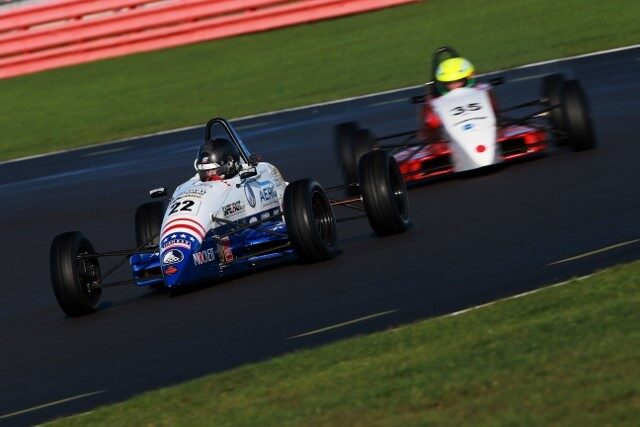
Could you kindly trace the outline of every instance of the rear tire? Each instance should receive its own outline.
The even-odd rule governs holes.
[[[91,289],[91,284],[100,280],[100,268],[97,258],[84,258],[78,259],[79,254],[95,254],[94,248],[88,239],[80,232],[74,231],[61,234],[55,237],[51,245],[50,258],[50,272],[52,285],[57,301],[64,312],[69,316],[76,317],[93,313],[98,309],[100,303],[102,289]]]
[[[396,161],[387,151],[378,150],[365,154],[359,161],[360,189],[362,198],[371,227],[378,236],[382,237],[400,233],[405,231],[410,227],[408,201],[406,186]]]
[[[147,244],[150,246],[155,246],[159,244],[159,234],[161,228],[165,210],[163,201],[155,201],[142,204],[136,209],[135,216],[135,227],[136,245],[139,247],[150,239],[154,234],[158,234]]]
[[[558,73],[545,76],[542,81],[542,91],[541,96],[546,99],[549,106],[557,105],[558,107],[550,111],[550,115],[551,121],[554,127],[561,130],[566,130],[566,124],[564,119],[561,105],[562,103],[562,97],[563,85],[565,81],[564,75],[559,73]]]
[[[578,151],[594,148],[596,143],[587,100],[583,90],[578,80],[568,80],[563,84],[562,99],[562,106],[563,114],[566,124],[566,130],[569,135],[569,144],[573,150]]]
[[[290,183],[285,189],[283,204],[284,215],[290,240],[297,254],[303,262],[317,262],[332,258],[336,254],[337,227],[334,213],[327,196],[320,184],[310,179],[302,179]]]

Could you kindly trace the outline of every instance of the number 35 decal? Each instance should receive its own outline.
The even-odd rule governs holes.
[[[477,103],[471,103],[464,106],[459,106],[451,109],[451,113],[452,111],[454,116],[463,114],[464,113],[470,111],[477,111],[482,109],[481,105]]]
[[[171,204],[169,216],[170,215],[183,211],[193,212],[193,207],[195,204],[195,202],[190,200],[185,200],[187,201],[177,202],[172,205]]]

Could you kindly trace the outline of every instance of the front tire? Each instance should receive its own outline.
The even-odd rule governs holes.
[[[554,127],[561,130],[565,130],[566,124],[563,116],[562,105],[562,97],[563,87],[565,80],[564,75],[560,73],[546,75],[542,81],[542,91],[541,95],[546,101],[549,106],[559,106],[550,111],[550,115],[551,121]]]
[[[562,105],[563,115],[566,122],[566,130],[569,136],[569,144],[574,151],[579,151],[594,148],[596,143],[587,100],[583,90],[578,80],[569,80],[564,83],[562,93]]]
[[[290,183],[285,189],[283,204],[284,215],[290,240],[297,254],[303,262],[314,262],[323,261],[331,258],[336,254],[337,227],[334,212],[327,196],[320,184],[310,179],[302,179]]]
[[[359,129],[356,122],[347,122],[336,126],[335,134],[336,150],[338,158],[342,180],[343,184],[350,184],[358,182],[358,163],[360,158],[368,152],[373,150],[376,144],[375,138],[372,132],[368,129]],[[356,191],[349,191],[350,195],[358,194]]]
[[[371,227],[380,238],[406,231],[410,227],[408,202],[406,186],[396,161],[387,151],[377,150],[366,154],[359,161],[360,189],[362,198]]]
[[[98,309],[101,298],[102,289],[92,289],[92,284],[100,280],[100,268],[97,258],[78,258],[79,255],[95,254],[94,248],[88,239],[81,232],[73,231],[57,235],[52,242],[50,254],[50,270],[52,286],[59,305],[66,314],[72,317],[77,317],[93,313]]]

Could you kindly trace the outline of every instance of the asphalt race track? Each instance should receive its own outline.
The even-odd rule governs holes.
[[[105,289],[100,312],[83,318],[67,318],[57,305],[50,285],[48,260],[50,243],[55,234],[69,230],[82,230],[100,251],[134,246],[133,221],[136,206],[146,201],[147,189],[160,185],[173,186],[193,174],[192,163],[203,129],[189,130],[0,165],[0,198],[2,234],[0,320],[0,424],[15,425],[33,424],[127,398],[135,394],[288,352],[455,311],[596,271],[601,268],[640,258],[640,205],[640,142],[638,138],[640,111],[640,48],[514,70],[503,74],[510,83],[497,88],[502,106],[537,97],[541,75],[559,71],[582,80],[591,102],[599,144],[596,150],[580,153],[558,150],[542,158],[470,178],[451,179],[412,190],[409,196],[414,227],[409,233],[384,239],[375,239],[366,221],[340,224],[342,255],[329,262],[305,266],[294,263],[227,280],[177,296],[135,287]],[[333,124],[354,118],[380,134],[415,128],[415,113],[407,98],[422,91],[414,89],[238,121],[239,133],[252,150],[278,166],[289,181],[310,176],[327,186],[338,183],[332,143]],[[372,315],[369,319],[297,338],[292,337]],[[573,260],[556,262],[625,242],[631,243]],[[117,277],[127,278],[126,269]]]

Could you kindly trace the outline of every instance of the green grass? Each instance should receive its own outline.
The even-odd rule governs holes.
[[[56,425],[112,425],[321,426],[353,425],[368,426],[482,425],[637,425],[640,414],[640,267],[639,262],[602,272],[587,279],[548,289],[516,299],[507,300],[453,317],[437,318],[288,355],[141,395],[126,402],[98,409],[86,415],[60,420]]]
[[[337,20],[120,58],[0,81],[0,160],[59,149],[84,145],[204,122],[215,115],[234,117],[420,83],[427,80],[427,61],[433,49],[444,44],[454,45],[482,71],[505,68],[538,60],[560,57],[640,42],[640,2],[633,0],[455,0],[428,0],[421,3]]]

